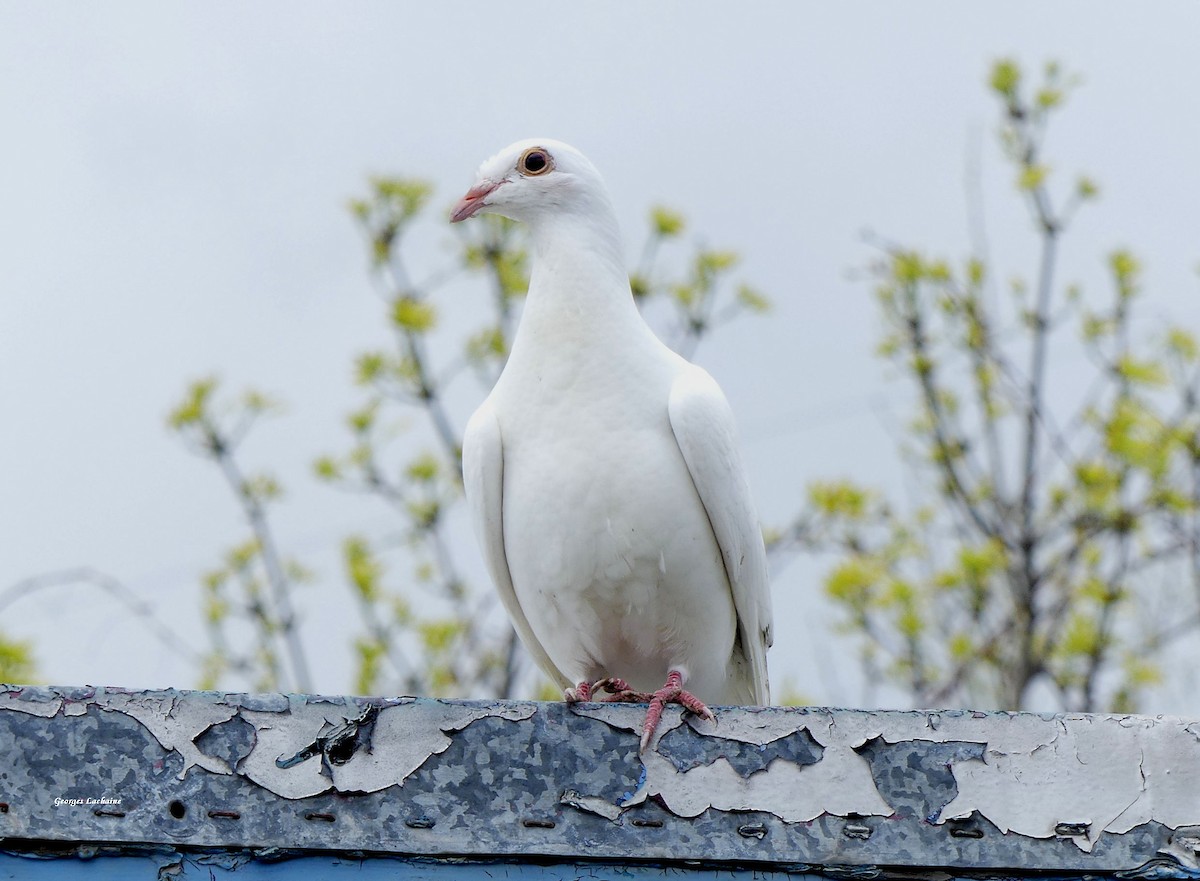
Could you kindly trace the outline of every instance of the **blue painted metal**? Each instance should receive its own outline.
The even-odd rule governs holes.
[[[266,857],[244,852],[187,853],[183,852],[140,853],[132,851],[55,858],[23,856],[0,853],[0,879],[36,879],[40,881],[209,881],[226,878],[242,881],[276,881],[289,878],[365,881],[607,881],[837,881],[883,881],[890,878],[912,881],[922,877],[876,869],[773,870],[760,868],[702,868],[673,865],[621,864],[579,861],[547,864],[496,860],[443,860],[375,855],[292,854]],[[938,873],[938,881],[1029,881],[1029,872],[1015,870],[984,875],[966,872]],[[1094,881],[1098,876],[1070,874],[1037,874],[1037,881]],[[1112,878],[1200,878],[1200,873],[1187,872],[1181,875],[1171,868],[1164,874],[1119,875]]]
[[[413,859],[383,856],[351,857],[336,855],[304,855],[265,860],[245,853],[187,854],[118,854],[89,856],[84,859],[38,859],[0,854],[0,879],[36,878],[40,881],[144,881],[213,881],[227,877],[239,881],[277,881],[284,878],[325,879],[352,881],[500,881],[605,881],[620,877],[621,881],[824,881],[824,875],[775,871],[708,869],[578,862],[545,865],[502,861],[464,861]]]
[[[643,707],[78,689],[0,687],[0,870],[6,877],[208,877],[236,871],[240,877],[342,877],[353,864],[359,877],[495,878],[598,877],[682,874],[697,881],[778,874],[865,878],[937,874],[941,877],[1007,876],[1031,870],[1062,877],[1200,878],[1200,722],[1128,716],[1038,716],[1022,714],[864,712],[805,708],[722,709],[716,727],[674,713],[648,752],[637,751]]]

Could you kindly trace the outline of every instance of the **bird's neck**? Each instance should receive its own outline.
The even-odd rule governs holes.
[[[590,212],[586,215],[557,214],[530,225],[533,263],[530,285],[518,337],[540,337],[581,345],[591,341],[600,342],[611,334],[640,335],[648,330],[634,302],[622,254],[618,227],[610,206],[602,206],[608,209]]]

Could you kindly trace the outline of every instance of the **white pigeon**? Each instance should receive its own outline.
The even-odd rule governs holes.
[[[771,644],[771,608],[764,547],[727,402],[712,377],[665,346],[644,322],[631,293],[615,213],[603,180],[588,159],[566,143],[540,138],[514,143],[481,165],[476,183],[452,210],[452,223],[486,212],[502,215],[529,226],[533,261],[528,295],[509,358],[497,384],[467,425],[463,446],[464,487],[490,574],[521,639],[536,663],[573,700],[586,700],[605,688],[617,699],[650,701],[641,747],[648,745],[667,702],[713,718],[704,703],[763,705],[769,702],[766,650]]]

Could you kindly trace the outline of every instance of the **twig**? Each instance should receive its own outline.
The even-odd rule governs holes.
[[[198,665],[202,659],[201,654],[189,645],[187,640],[156,614],[151,605],[137,595],[118,579],[108,574],[90,567],[78,567],[38,574],[13,583],[0,594],[0,611],[20,601],[49,588],[77,585],[88,585],[98,588],[139,619],[144,625],[163,645],[189,662]]]

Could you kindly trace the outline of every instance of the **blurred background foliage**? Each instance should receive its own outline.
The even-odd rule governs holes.
[[[517,697],[526,659],[489,586],[471,581],[464,573],[470,538],[452,516],[462,499],[460,434],[471,411],[453,406],[457,385],[471,385],[470,401],[482,399],[504,366],[528,283],[529,258],[524,230],[504,218],[486,214],[462,229],[453,263],[430,280],[413,281],[404,262],[405,234],[414,222],[442,222],[429,216],[430,185],[410,178],[373,178],[365,195],[350,202],[350,213],[366,244],[369,268],[389,331],[390,346],[361,353],[352,368],[361,397],[346,416],[346,448],[318,456],[312,465],[316,478],[343,492],[356,493],[389,509],[396,525],[394,536],[382,541],[349,534],[342,544],[343,578],[360,614],[360,632],[353,638],[359,664],[351,689],[359,693],[399,692],[442,696]],[[291,599],[302,579],[300,566],[278,550],[267,512],[282,490],[267,474],[242,475],[234,454],[254,421],[274,409],[266,395],[253,391],[219,400],[213,378],[192,383],[169,421],[190,449],[212,461],[224,474],[247,520],[248,534],[203,581],[210,642],[202,685],[213,688],[235,673],[258,689],[303,688],[309,677]],[[739,258],[735,253],[687,244],[685,218],[666,207],[651,208],[645,243],[630,279],[639,303],[664,302],[659,331],[679,350],[690,354],[707,334],[744,313],[763,313],[770,307],[765,295],[731,279]],[[440,286],[465,271],[489,289],[488,311],[478,316],[478,326],[450,346],[438,345]],[[685,253],[679,273],[661,270],[659,256],[668,247]]]
[[[1098,185],[1085,175],[1060,183],[1043,151],[1048,125],[1076,82],[1051,63],[1037,85],[1027,85],[1019,66],[1008,60],[995,64],[988,82],[1001,107],[1000,139],[1037,240],[1029,272],[1005,272],[989,260],[981,241],[973,254],[956,262],[914,247],[886,244],[871,271],[884,328],[879,353],[915,391],[919,407],[903,449],[915,486],[906,511],[869,488],[838,480],[810,487],[811,545],[837,549],[839,557],[825,582],[868,671],[900,683],[918,706],[1028,707],[1034,694],[1068,711],[1133,711],[1166,673],[1162,658],[1177,640],[1196,639],[1200,590],[1200,424],[1196,336],[1182,326],[1164,326],[1152,339],[1136,339],[1130,329],[1141,291],[1139,261],[1125,249],[1106,254],[1109,289],[1090,293],[1059,281],[1059,244],[1077,210],[1098,195]],[[1089,387],[1074,400],[1055,385],[1054,362],[1082,349],[1095,371]]]
[[[917,406],[900,446],[911,489],[902,501],[835,474],[808,487],[789,522],[765,525],[764,536],[776,572],[793,553],[816,553],[829,562],[823,588],[868,679],[888,680],[914,705],[1133,711],[1168,673],[1170,652],[1200,638],[1200,346],[1190,329],[1169,324],[1145,340],[1131,331],[1142,288],[1138,258],[1124,249],[1107,254],[1108,289],[1088,292],[1062,281],[1058,253],[1073,219],[1101,189],[1084,174],[1067,179],[1045,155],[1046,132],[1079,80],[1050,63],[1032,83],[1016,61],[994,63],[986,83],[998,102],[1000,140],[1013,173],[1013,195],[1027,206],[1032,234],[1028,267],[997,266],[976,229],[970,254],[954,258],[923,247],[873,239],[877,254],[862,277],[877,296],[881,329],[879,355]],[[348,534],[342,543],[343,587],[358,609],[356,693],[525,698],[530,690],[529,665],[489,586],[467,577],[473,547],[461,521],[461,426],[504,367],[528,281],[529,256],[522,228],[492,215],[463,226],[445,270],[421,281],[410,277],[404,257],[406,235],[414,224],[445,222],[429,209],[433,189],[418,178],[378,177],[348,207],[362,238],[390,344],[360,353],[353,366],[359,398],[347,408],[344,448],[313,455],[314,478],[386,509],[395,529],[384,539]],[[306,690],[315,658],[297,629],[307,573],[300,550],[279,547],[270,512],[285,490],[272,474],[243,472],[237,451],[259,420],[283,414],[283,405],[259,391],[231,393],[211,377],[191,383],[168,419],[184,446],[214,464],[236,500],[247,531],[200,579],[208,646],[196,662],[201,687]],[[729,320],[769,314],[770,298],[736,277],[738,254],[696,244],[681,213],[655,205],[631,279],[633,294],[662,338],[687,357]],[[466,272],[489,290],[488,308],[461,340],[440,339],[439,288]],[[28,680],[34,676],[32,645],[0,640],[0,680]],[[1091,361],[1093,381],[1080,393],[1056,386],[1054,362],[1081,352]],[[775,629],[803,640],[802,622],[778,621]],[[803,701],[783,688],[782,702]]]

